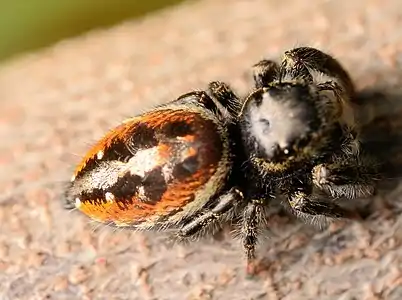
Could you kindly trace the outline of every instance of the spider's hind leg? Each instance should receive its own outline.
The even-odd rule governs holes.
[[[182,225],[174,235],[173,239],[179,241],[184,241],[188,240],[192,238],[196,238],[212,230],[220,225],[220,221],[223,221],[233,214],[237,207],[243,200],[243,196],[241,192],[236,188],[232,188],[227,192],[220,196],[216,201],[216,205],[208,209],[205,209],[192,218],[187,222]]]

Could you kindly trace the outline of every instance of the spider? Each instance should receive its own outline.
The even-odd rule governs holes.
[[[280,65],[270,60],[262,60],[253,66],[254,89],[246,98],[240,99],[227,84],[217,81],[211,82],[205,91],[192,91],[168,103],[160,105],[142,114],[126,120],[110,131],[91,148],[78,165],[65,192],[66,207],[77,209],[94,220],[114,226],[143,230],[173,231],[174,239],[188,240],[207,232],[228,220],[238,224],[241,241],[247,261],[247,274],[255,274],[256,258],[255,249],[267,210],[275,197],[279,195],[286,197],[285,205],[298,217],[308,219],[319,216],[337,218],[349,216],[349,212],[331,200],[341,197],[353,198],[373,194],[377,170],[375,164],[360,152],[358,128],[354,119],[353,101],[355,93],[352,81],[344,69],[333,57],[314,48],[300,47],[285,52]],[[324,199],[321,192],[330,195]]]

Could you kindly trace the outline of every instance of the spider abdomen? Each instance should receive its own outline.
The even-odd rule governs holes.
[[[77,168],[67,191],[67,201],[74,204],[77,209],[95,220],[119,226],[149,227],[160,226],[169,226],[178,222],[188,213],[199,209],[223,186],[229,169],[228,152],[228,141],[220,135],[225,131],[213,115],[196,109],[188,111],[175,107],[162,107],[128,120],[110,131],[95,145],[89,151]]]

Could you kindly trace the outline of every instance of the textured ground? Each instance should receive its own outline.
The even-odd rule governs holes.
[[[161,101],[167,101],[194,88],[203,88],[210,79],[226,80],[242,94],[250,87],[247,71],[250,65],[263,57],[277,57],[283,50],[298,45],[314,45],[337,56],[350,71],[360,89],[368,89],[367,98],[382,99],[392,111],[400,98],[402,52],[402,12],[399,1],[349,0],[327,1],[307,1],[208,0],[188,4],[104,31],[97,32],[61,43],[52,48],[12,61],[0,69],[0,190],[0,299],[252,299],[402,299],[402,249],[401,186],[389,183],[377,196],[364,202],[374,214],[363,222],[341,222],[322,232],[287,217],[272,217],[270,221],[271,236],[258,249],[267,269],[258,280],[245,280],[241,252],[237,243],[228,238],[204,241],[185,247],[168,248],[160,236],[146,235],[96,226],[79,214],[69,213],[61,208],[60,197],[61,183],[69,179],[74,165],[90,144],[108,128],[123,119]],[[393,117],[390,124],[386,119],[373,125],[367,135],[373,141],[371,145],[383,159],[399,159],[400,117]],[[396,173],[390,176],[398,177],[398,166],[394,166]],[[384,93],[380,98],[373,91]]]

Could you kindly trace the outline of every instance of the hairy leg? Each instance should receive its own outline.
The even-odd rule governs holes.
[[[256,89],[260,88],[265,87],[277,77],[279,70],[279,66],[276,62],[269,60],[261,60],[261,61],[254,65],[253,68],[253,76]]]
[[[209,83],[208,88],[208,92],[212,98],[218,102],[222,107],[218,107],[222,112],[222,108],[226,110],[229,115],[229,118],[237,117],[240,111],[241,106],[241,102],[239,98],[230,87],[228,84],[218,81],[214,81]]]
[[[209,83],[206,91],[193,91],[182,95],[175,100],[170,103],[185,104],[195,104],[200,105],[206,109],[211,111],[221,116],[230,120],[236,118],[240,110],[241,106],[241,102],[239,98],[230,87],[229,85],[223,82],[218,81],[214,81]]]
[[[307,178],[303,178],[299,180],[295,180],[286,186],[291,188],[283,189],[283,194],[287,196],[288,203],[293,214],[297,217],[320,227],[325,224],[331,219],[336,218],[354,218],[354,214],[333,202],[333,199],[323,198],[326,195],[319,195],[313,194],[313,187],[310,180]]]
[[[290,206],[295,214],[295,215],[306,219],[311,216],[317,216],[319,215],[334,218],[338,218],[345,217],[349,214],[347,211],[336,204],[331,202],[321,201],[317,199],[313,199],[310,194],[303,191],[295,191],[289,195],[288,199]]]
[[[198,215],[182,226],[177,232],[174,237],[180,240],[185,240],[192,237],[201,235],[213,227],[218,226],[219,221],[225,218],[229,214],[231,214],[238,204],[240,204],[243,200],[243,195],[237,188],[233,188],[226,193],[220,196],[216,201],[216,205],[197,214]]]
[[[310,47],[299,47],[286,51],[284,55],[281,66],[281,72],[283,76],[287,76],[303,78],[310,80],[321,81],[325,78],[331,78],[335,81],[341,82],[344,89],[348,96],[353,99],[355,96],[355,89],[352,81],[349,75],[343,67],[334,57],[317,49]]]
[[[249,276],[255,275],[256,271],[256,262],[255,264],[256,256],[255,251],[258,240],[259,230],[261,227],[261,225],[264,221],[264,202],[261,200],[253,200],[249,202],[244,211],[241,222],[241,236],[243,248],[245,253],[247,262],[246,271]]]
[[[313,184],[322,190],[332,195],[332,197],[346,197],[352,199],[354,198],[370,196],[374,193],[375,183],[380,178],[377,165],[367,159],[355,157],[347,160],[340,159],[328,164],[321,164],[314,167],[312,171]]]

